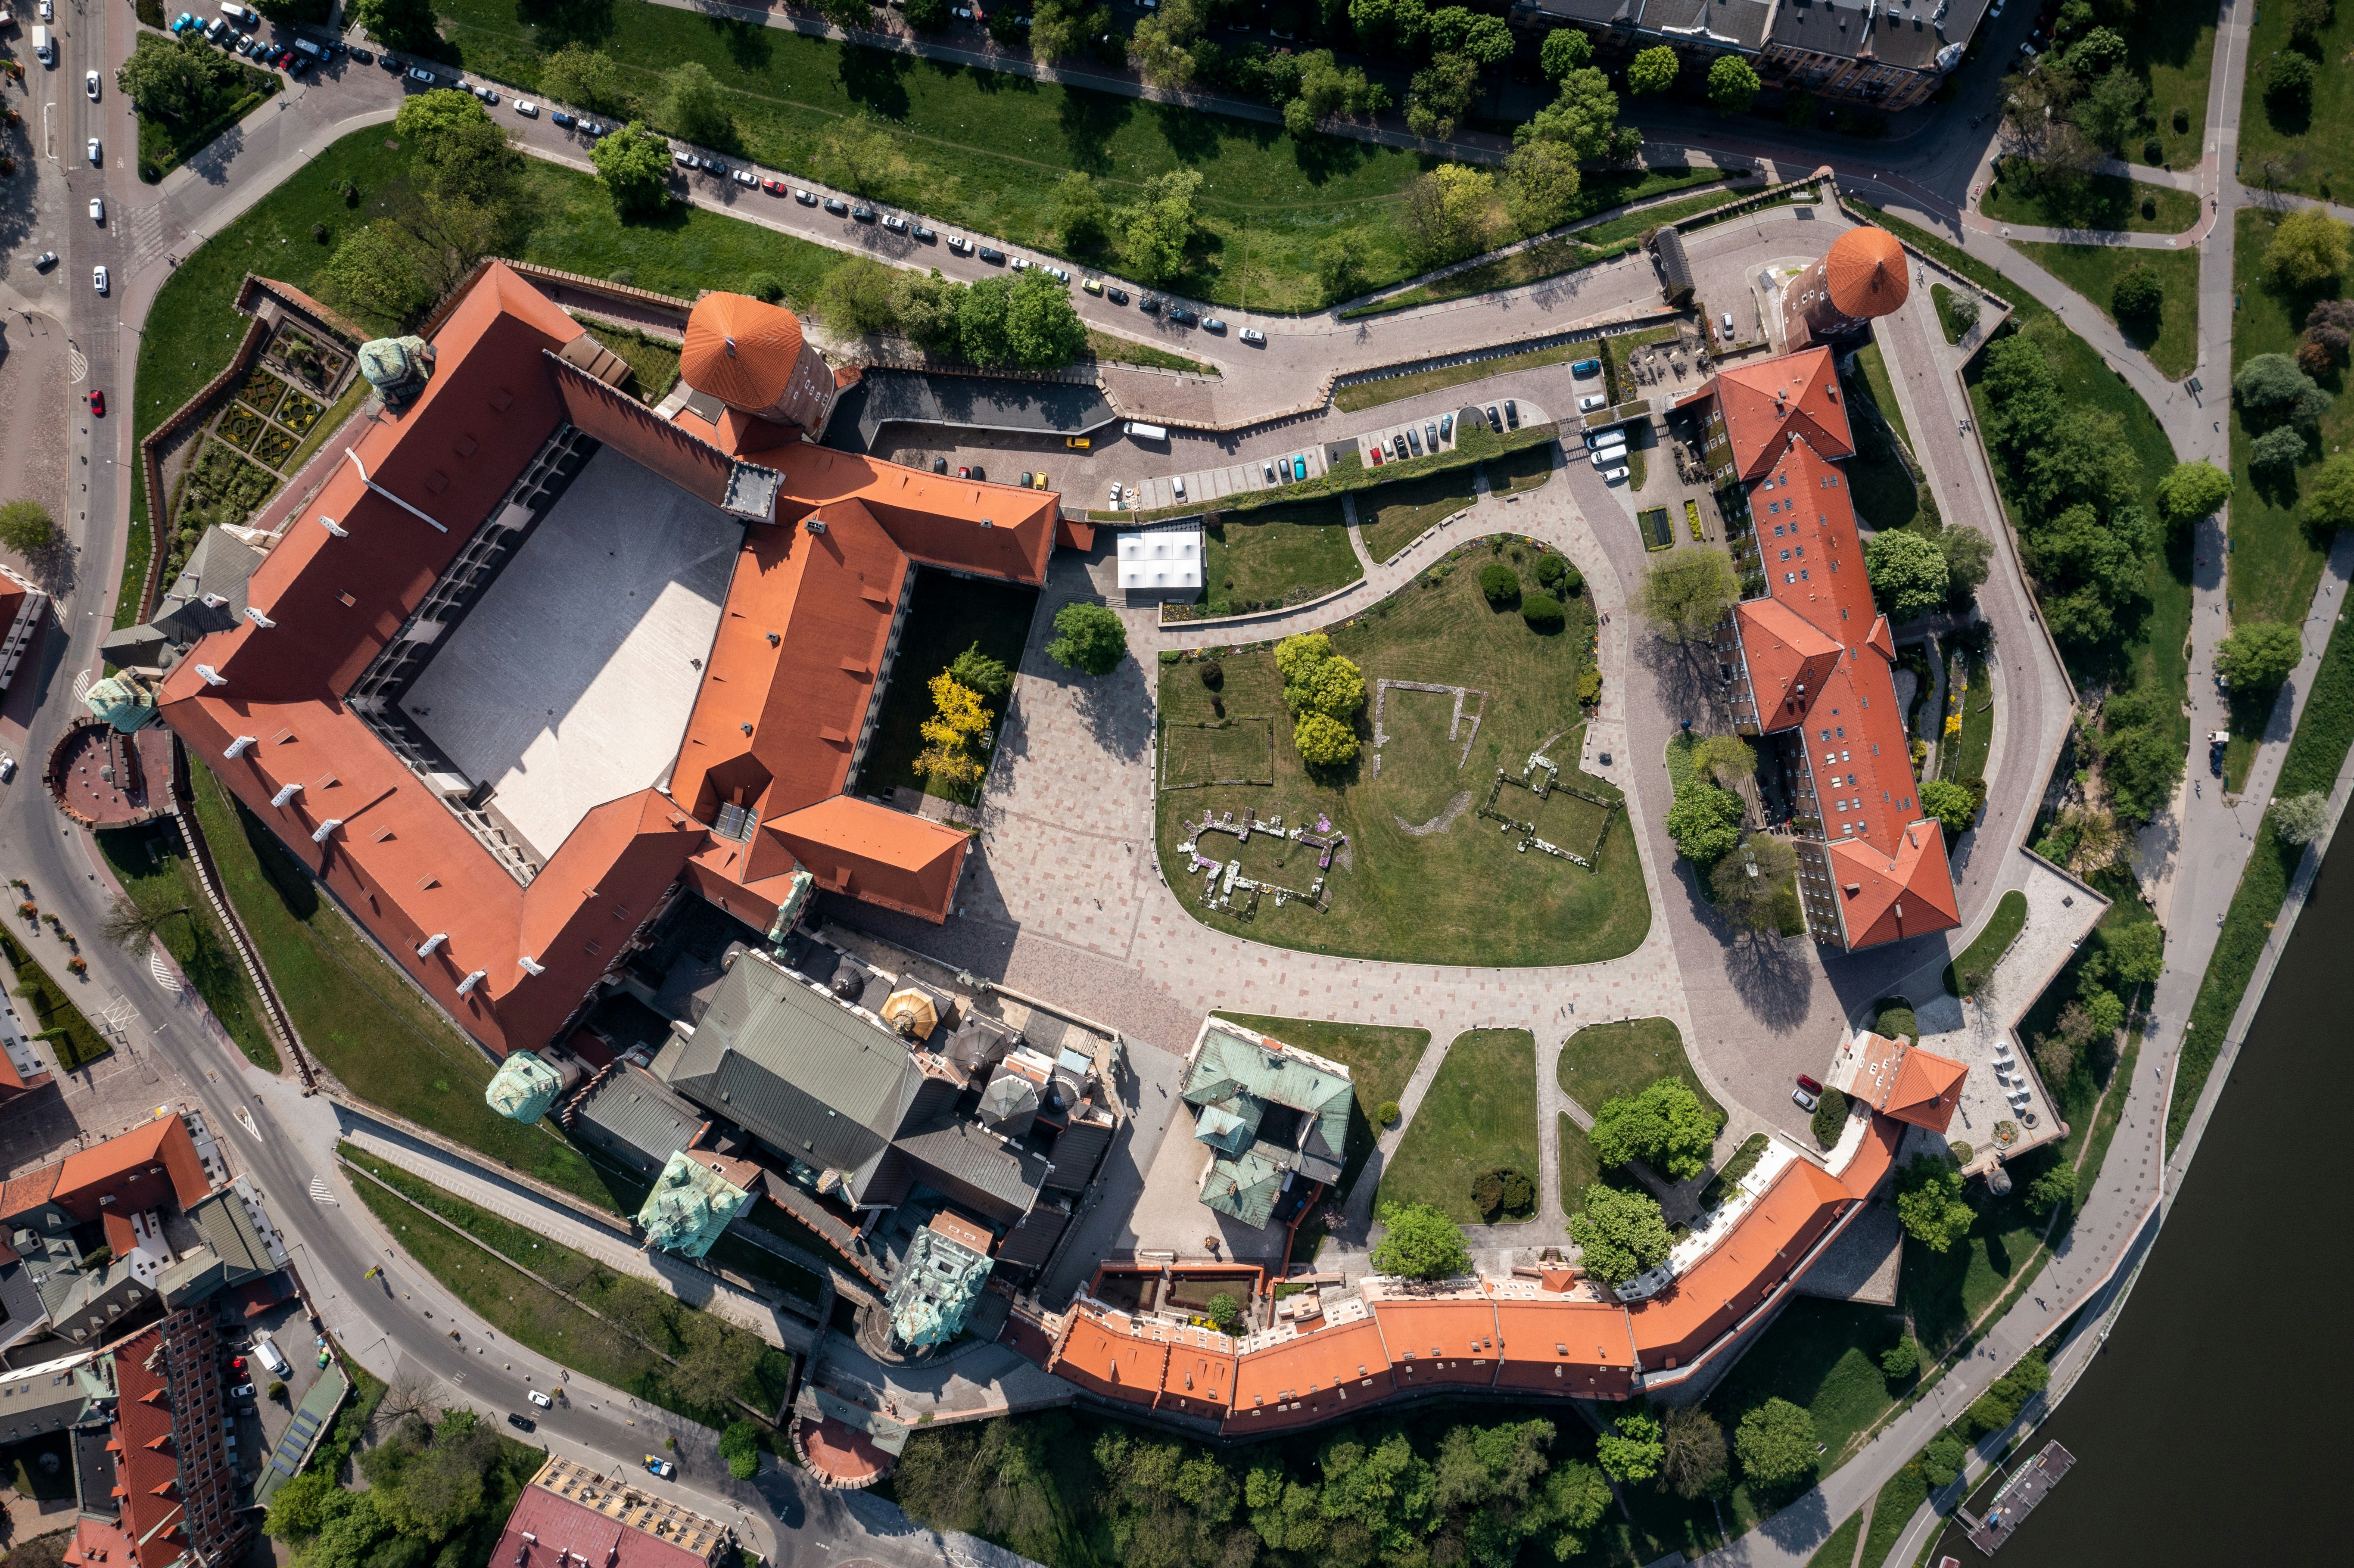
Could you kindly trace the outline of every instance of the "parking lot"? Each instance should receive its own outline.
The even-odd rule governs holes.
[[[313,1331],[299,1298],[278,1303],[252,1319],[238,1318],[231,1295],[217,1298],[222,1313],[221,1341],[224,1383],[231,1388],[250,1383],[255,1392],[252,1400],[232,1399],[231,1406],[239,1411],[229,1438],[232,1464],[249,1480],[258,1479],[273,1449],[287,1432],[302,1400],[322,1375]],[[248,1349],[253,1331],[268,1330],[292,1369],[281,1379],[272,1375]],[[285,1393],[281,1399],[270,1399],[269,1390],[277,1380],[285,1383]],[[243,1372],[234,1372],[230,1358],[246,1357]]]

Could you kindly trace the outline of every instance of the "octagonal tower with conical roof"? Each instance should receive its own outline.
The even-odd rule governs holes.
[[[716,291],[700,298],[691,313],[684,341],[680,372],[689,387],[743,414],[797,428],[814,438],[822,431],[836,391],[832,372],[792,311],[740,294]]]
[[[1902,245],[1886,230],[1864,225],[1840,235],[1825,255],[1793,279],[1785,291],[1783,305],[1787,351],[1793,352],[1826,340],[1864,331],[1871,320],[1899,310],[1909,296],[1909,269]]]

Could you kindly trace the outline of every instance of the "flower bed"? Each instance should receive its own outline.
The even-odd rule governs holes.
[[[290,389],[275,416],[278,422],[298,436],[306,434],[318,418],[322,411],[322,404],[305,395]]]
[[[298,444],[298,437],[287,430],[272,426],[265,429],[253,444],[253,455],[258,461],[274,469],[281,468]]]
[[[239,399],[265,416],[270,413],[286,388],[283,383],[265,369],[256,366],[238,394]]]

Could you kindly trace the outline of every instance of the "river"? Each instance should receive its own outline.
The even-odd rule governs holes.
[[[2354,927],[2354,848],[2346,863],[2326,863],[2163,1230],[2106,1346],[2031,1444],[2057,1438],[2078,1464],[1998,1555],[2003,1568],[2084,1568],[2084,1564],[2153,1565],[2346,1561],[2346,1524],[2331,1503],[2354,1456],[2354,1350],[2349,1350],[2349,1292],[2354,1282],[2354,1191],[2346,1181],[2349,1045],[2354,1045],[2354,1012],[2340,971]],[[1950,1524],[1932,1555],[1984,1561]]]

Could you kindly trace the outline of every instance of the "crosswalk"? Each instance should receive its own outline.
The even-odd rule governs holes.
[[[309,1190],[312,1200],[315,1202],[329,1206],[340,1206],[339,1201],[334,1194],[330,1186],[323,1176],[314,1174],[311,1181]]]
[[[132,262],[126,271],[134,273],[166,252],[167,241],[164,205],[159,203],[132,210],[121,219],[122,237],[130,248]]]

